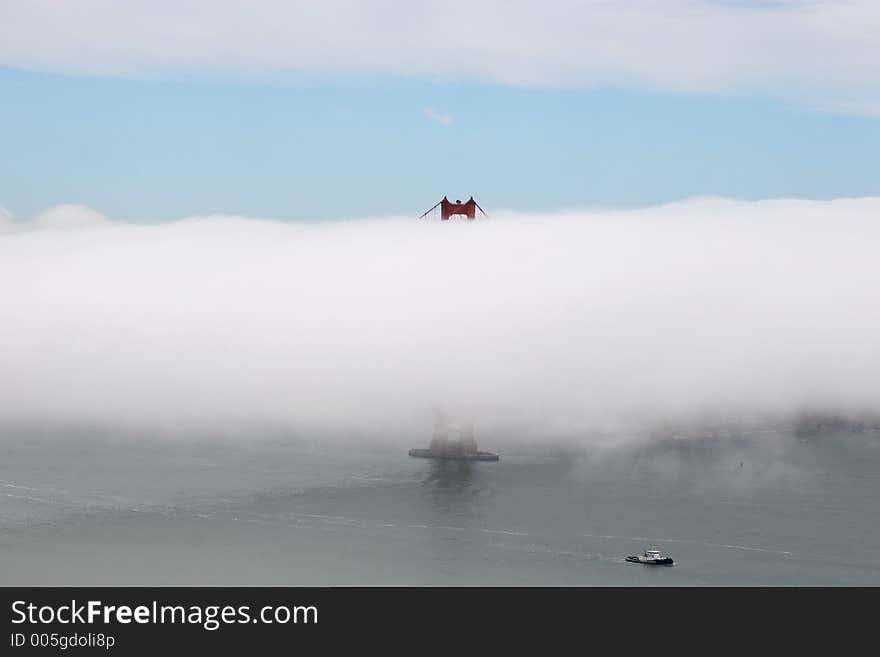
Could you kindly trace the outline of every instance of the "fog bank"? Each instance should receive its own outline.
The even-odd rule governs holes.
[[[435,407],[468,416],[497,441],[514,432],[535,439],[596,440],[666,426],[710,422],[757,423],[819,412],[858,417],[880,413],[880,198],[829,201],[696,199],[642,210],[575,210],[542,215],[491,211],[490,220],[438,222],[405,217],[373,218],[336,222],[282,222],[213,215],[145,226],[114,222],[87,208],[62,205],[29,222],[0,213],[0,426],[87,424],[176,434],[276,430],[374,439],[426,437]]]

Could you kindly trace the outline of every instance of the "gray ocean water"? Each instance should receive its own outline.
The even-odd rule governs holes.
[[[282,441],[256,441],[252,444],[119,440],[72,436],[61,438],[6,436],[0,445],[0,585],[880,585],[880,434],[873,430],[806,433],[764,432],[747,436],[666,441],[599,452],[543,453],[503,449],[500,463],[449,463],[410,459],[402,449],[318,448]],[[674,568],[649,567],[625,563],[623,556],[643,550],[651,542],[677,559]]]

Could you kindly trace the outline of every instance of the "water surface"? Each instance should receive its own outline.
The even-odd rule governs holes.
[[[680,440],[614,450],[550,455],[503,450],[499,463],[449,463],[407,458],[405,449],[309,448],[297,443],[258,441],[254,444],[117,440],[70,436],[60,439],[8,436],[0,442],[0,585],[809,585],[880,585],[880,433],[867,431],[809,434],[765,433],[737,438]],[[622,558],[651,544],[657,544],[678,561],[673,568],[653,568],[625,563]]]

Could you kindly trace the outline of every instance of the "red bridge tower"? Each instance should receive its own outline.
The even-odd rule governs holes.
[[[423,218],[440,206],[442,220],[447,220],[454,215],[461,215],[465,216],[470,220],[476,219],[476,210],[478,209],[484,216],[488,216],[475,200],[472,195],[467,202],[462,203],[459,199],[452,203],[445,195],[442,200],[425,212],[418,218]]]

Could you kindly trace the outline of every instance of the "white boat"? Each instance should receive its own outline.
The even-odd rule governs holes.
[[[631,555],[626,557],[626,561],[634,563],[639,563],[649,565],[673,565],[674,563],[673,559],[663,554],[658,549],[647,549],[640,555]]]

